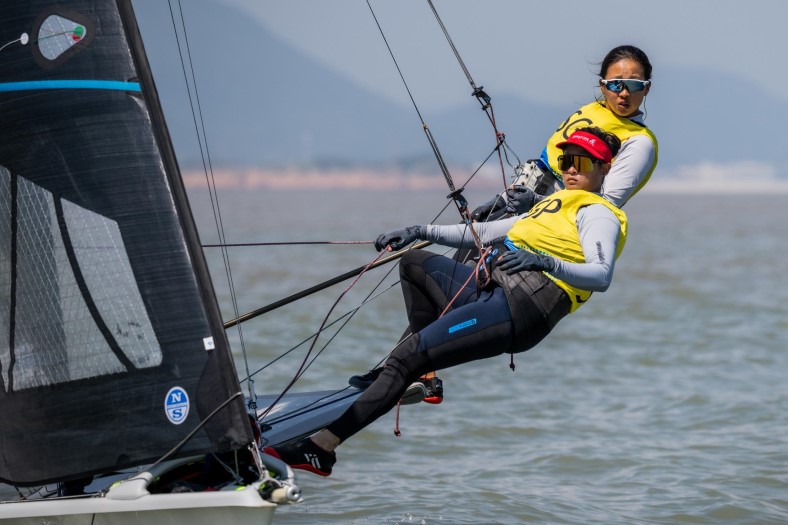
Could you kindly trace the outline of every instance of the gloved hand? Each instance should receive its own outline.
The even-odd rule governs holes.
[[[507,204],[501,195],[496,195],[495,197],[484,203],[472,211],[471,218],[476,221],[482,221],[488,218],[489,215],[502,208]]]
[[[530,210],[537,201],[536,194],[525,186],[521,185],[516,185],[506,190],[507,199],[506,208],[507,213],[519,215]]]
[[[507,274],[512,275],[522,271],[532,270],[533,271],[553,271],[555,268],[555,261],[551,256],[537,254],[527,250],[512,250],[501,255],[496,264],[500,269],[505,271]]]
[[[421,238],[422,226],[417,225],[396,230],[378,236],[374,243],[374,245],[377,251],[381,251],[387,247],[391,247],[393,251],[399,250],[412,242]]]

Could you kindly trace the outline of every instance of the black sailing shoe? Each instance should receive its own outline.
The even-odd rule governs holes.
[[[429,390],[420,380],[411,384],[401,398],[401,404],[406,405],[419,403],[429,395],[431,395]],[[378,377],[383,370],[383,366],[370,371],[366,374],[353,376],[349,379],[349,384],[354,387],[363,390],[369,387]]]
[[[361,375],[355,375],[350,378],[348,382],[349,382],[350,386],[363,390],[367,388],[376,380],[383,370],[383,367],[379,367],[372,370],[365,374]]]
[[[402,405],[413,404],[422,401],[432,404],[440,404],[443,400],[443,387],[442,380],[436,376],[429,378],[420,378],[409,386],[402,398]],[[368,388],[379,376],[383,370],[383,367],[378,367],[365,374],[352,376],[348,381],[350,385],[361,390]]]
[[[421,378],[417,381],[424,385],[426,392],[423,401],[432,404],[440,404],[443,400],[443,387],[442,380],[436,376],[431,377],[433,378]]]
[[[305,470],[324,477],[329,476],[332,472],[332,468],[336,461],[336,457],[335,453],[326,451],[318,446],[309,437],[302,440],[288,444],[265,448],[263,452],[283,461],[293,468]]]

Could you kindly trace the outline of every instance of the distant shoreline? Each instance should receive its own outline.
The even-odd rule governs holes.
[[[432,173],[369,168],[333,169],[301,169],[295,168],[273,169],[256,168],[228,169],[214,169],[212,176],[213,183],[218,189],[253,190],[257,189],[276,190],[295,190],[310,187],[335,190],[346,190],[389,191],[394,190],[413,191],[446,190],[446,181],[437,169]],[[683,176],[655,173],[643,193],[669,194],[788,194],[788,181],[772,177],[755,177],[745,176],[735,178],[721,172],[719,178],[706,175],[698,177],[687,176],[685,170]],[[472,183],[473,189],[487,189],[495,191],[502,186],[501,174],[487,170],[476,175]],[[183,170],[182,176],[187,189],[206,188],[206,175],[203,171]],[[450,170],[456,186],[462,186],[473,174],[466,169],[457,168]],[[739,184],[742,179],[747,184]]]

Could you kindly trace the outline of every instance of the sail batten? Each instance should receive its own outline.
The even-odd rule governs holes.
[[[141,92],[141,85],[137,82],[133,82],[109,80],[64,80],[13,82],[5,83],[0,84],[0,92],[27,91],[65,89],[93,89],[136,92]]]
[[[178,443],[220,405],[237,395],[180,450],[180,455],[230,450],[251,442],[252,435],[216,301],[130,2],[126,0],[0,1],[0,40],[11,43],[0,50],[0,273],[0,480],[22,486],[69,479],[154,461]],[[31,34],[32,40],[24,45],[18,35]]]

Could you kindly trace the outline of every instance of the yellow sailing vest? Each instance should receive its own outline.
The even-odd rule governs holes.
[[[645,126],[634,122],[627,118],[620,117],[598,102],[595,101],[582,107],[566,119],[549,139],[545,149],[551,170],[561,180],[561,171],[558,165],[558,157],[563,152],[555,145],[566,140],[570,134],[580,127],[596,126],[616,135],[622,144],[635,135],[646,135],[652,140],[655,150],[655,157],[653,165],[647,175],[634,191],[632,196],[643,187],[651,176],[657,164],[658,156],[658,143],[655,135]]]
[[[624,212],[597,194],[581,190],[562,190],[550,195],[535,205],[524,218],[518,220],[508,232],[507,237],[518,248],[553,256],[568,262],[577,263],[585,262],[576,223],[578,211],[583,207],[593,204],[603,204],[615,214],[620,221],[621,235],[617,246],[616,259],[620,254],[626,242],[627,230],[627,218]],[[574,287],[545,272],[547,276],[567,293],[572,302],[570,313],[573,312],[589,298],[592,292]]]

